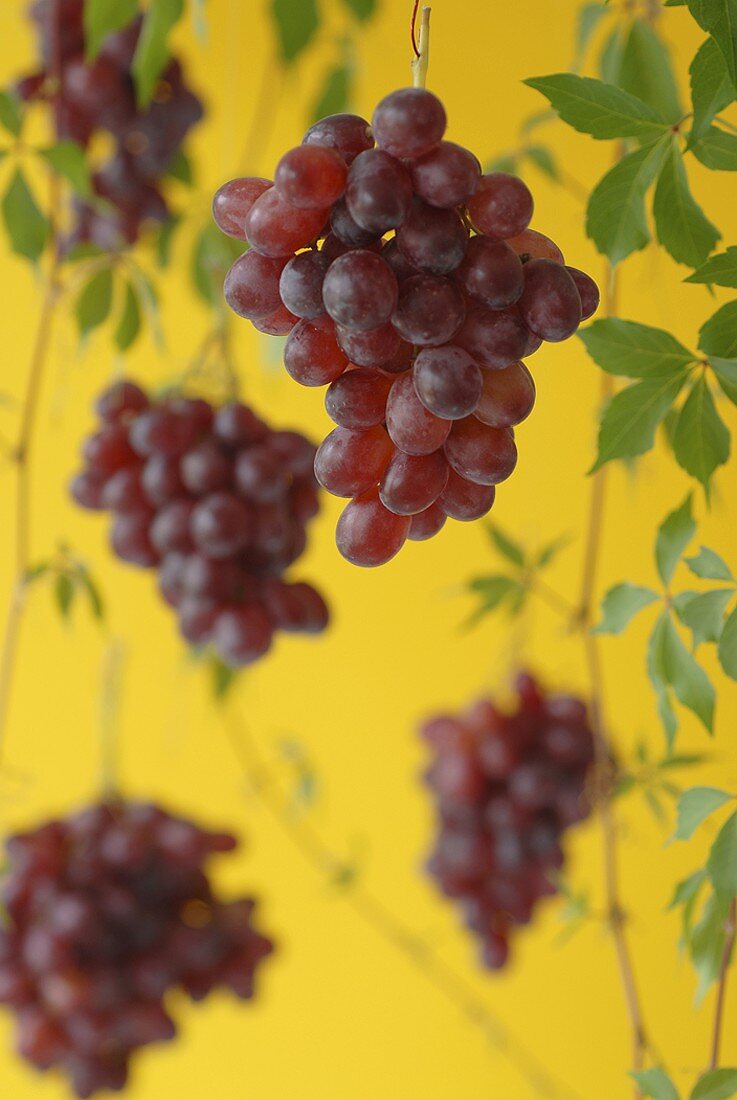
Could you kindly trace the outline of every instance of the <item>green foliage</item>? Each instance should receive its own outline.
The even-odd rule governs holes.
[[[714,551],[702,545],[697,555],[685,559],[686,564],[695,575],[703,579],[730,581],[736,581],[727,563]]]
[[[690,1100],[726,1100],[737,1095],[737,1069],[725,1067],[710,1071],[701,1077],[691,1093]]]
[[[545,95],[561,118],[575,129],[601,140],[630,137],[653,141],[667,132],[667,125],[657,111],[636,96],[605,82],[569,73],[559,73],[544,77],[527,79],[524,83]]]
[[[75,312],[80,338],[84,339],[107,320],[112,307],[113,293],[113,281],[112,272],[110,267],[106,267],[92,275],[83,287],[78,297],[75,307]]]
[[[593,633],[614,635],[622,632],[639,612],[659,599],[658,593],[650,589],[625,582],[614,586],[608,591],[602,602],[602,618],[600,623],[594,628]]]
[[[96,57],[105,38],[109,35],[131,23],[138,11],[138,0],[85,0],[84,9],[84,21],[86,52],[87,59],[92,61]]]
[[[85,151],[76,142],[63,140],[50,147],[39,150],[40,154],[52,167],[56,171],[70,183],[77,194],[84,198],[88,198],[92,193],[89,171]]]
[[[726,621],[718,645],[718,657],[723,670],[730,678],[737,680],[737,609],[736,607]]]
[[[733,288],[737,288],[737,246],[729,246],[725,251],[711,257],[687,278],[684,282],[712,285]]]
[[[567,542],[567,538],[559,538],[544,546],[536,553],[528,552],[515,540],[495,524],[489,523],[486,528],[491,545],[510,567],[509,572],[481,576],[470,579],[466,585],[466,590],[477,598],[478,604],[465,626],[472,627],[489,614],[498,610],[504,610],[513,616],[518,615],[525,607],[530,593],[535,591],[538,575],[554,561],[560,551]]]
[[[608,257],[612,265],[616,265],[633,253],[644,248],[651,239],[645,209],[645,195],[658,174],[669,149],[670,137],[662,138],[624,156],[599,182],[590,196],[587,212],[586,231],[599,251]]]
[[[43,252],[48,238],[49,230],[48,221],[37,204],[21,168],[16,167],[2,200],[2,211],[3,219],[13,252],[35,263],[39,260]]]
[[[310,121],[313,122],[332,114],[345,112],[350,106],[352,78],[352,68],[347,64],[342,64],[327,72],[323,83],[310,113]]]
[[[119,351],[126,352],[135,342],[141,330],[141,312],[136,289],[132,283],[126,281],[124,295],[124,304],[114,336],[115,343]]]
[[[319,27],[320,19],[315,0],[272,0],[271,11],[276,30],[281,61],[286,65],[292,65],[312,40]]]
[[[676,261],[694,268],[700,266],[712,251],[720,237],[719,231],[706,217],[692,196],[678,143],[675,137],[670,143],[658,180],[654,195],[653,212],[659,241]]]
[[[723,54],[712,38],[708,38],[704,43],[694,58],[690,68],[691,95],[693,108],[693,118],[689,140],[691,145],[707,132],[715,116],[733,101],[735,95]]]
[[[617,318],[603,318],[580,330],[578,334],[589,354],[599,367],[611,374],[639,378],[655,374],[665,374],[682,370],[695,362],[696,356],[671,335],[664,330]]]
[[[737,0],[687,0],[690,12],[701,28],[710,34],[719,48],[724,58],[727,70],[735,90],[737,90]]]
[[[690,147],[694,155],[708,169],[723,171],[737,171],[737,135],[731,134],[717,127],[712,126],[699,138]]]
[[[667,587],[671,580],[676,567],[695,532],[696,526],[692,511],[692,499],[690,494],[681,506],[668,515],[659,528],[656,540],[655,555],[659,574],[663,583]]]
[[[361,22],[367,22],[375,13],[377,5],[377,0],[343,0],[343,2],[352,14]]]
[[[22,126],[22,111],[21,104],[17,97],[6,90],[0,90],[0,124],[12,137],[19,137]]]
[[[722,359],[711,355],[710,360],[710,366],[724,395],[733,403],[737,405],[737,360]]]
[[[728,819],[722,827],[711,848],[707,864],[707,871],[716,892],[719,896],[731,901],[737,894],[737,810]]]
[[[638,1084],[643,1095],[658,1100],[679,1100],[677,1091],[671,1079],[665,1071],[659,1068],[652,1068],[647,1070],[631,1073],[632,1077]]]
[[[85,562],[79,558],[66,546],[62,545],[55,556],[51,559],[39,562],[28,571],[24,580],[26,587],[33,585],[42,580],[50,583],[53,600],[63,622],[69,623],[78,596],[82,594],[94,619],[100,622],[104,619],[104,604],[100,591]]]
[[[721,307],[702,327],[699,334],[699,348],[709,357],[714,356],[725,359],[731,359],[737,357],[737,301],[732,301]]]
[[[597,458],[590,472],[594,472],[606,463],[617,458],[633,458],[652,449],[656,430],[672,407],[686,381],[687,372],[683,370],[671,375],[653,375],[633,384],[614,396],[607,406],[602,416],[599,429]]]
[[[684,593],[674,600],[674,607],[680,620],[692,633],[693,648],[696,649],[701,643],[718,642],[724,629],[724,613],[735,592],[734,588],[718,589],[703,593]]]
[[[140,37],[133,62],[132,70],[136,84],[138,100],[141,105],[146,105],[150,102],[157,82],[170,56],[168,41],[170,32],[182,16],[184,8],[184,0],[151,0],[145,15]]]
[[[712,787],[695,787],[687,790],[680,796],[677,809],[677,824],[673,839],[680,840],[689,840],[703,822],[722,806],[734,798],[727,792]]]
[[[208,664],[211,678],[212,695],[216,702],[221,703],[228,697],[236,681],[236,670],[227,665],[215,656],[210,656]]]
[[[673,445],[676,458],[680,466],[703,485],[708,494],[711,477],[717,468],[727,462],[730,452],[730,433],[718,413],[705,375],[701,374],[695,382],[680,412],[675,428]]]
[[[619,87],[647,103],[667,122],[676,123],[683,115],[677,84],[667,47],[649,22],[637,17],[631,23],[620,51],[616,83]]]

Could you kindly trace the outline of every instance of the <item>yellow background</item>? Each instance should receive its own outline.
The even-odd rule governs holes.
[[[99,629],[80,605],[71,628],[63,628],[42,585],[29,598],[7,744],[9,766],[29,778],[0,786],[0,827],[14,828],[94,797],[98,784],[101,668],[109,636],[122,639],[126,653],[119,717],[121,783],[129,794],[158,798],[195,817],[233,827],[247,839],[241,854],[220,866],[223,889],[257,894],[262,925],[279,940],[279,954],[262,969],[258,1001],[245,1007],[219,995],[203,1006],[178,1005],[179,1040],[138,1058],[131,1093],[136,1099],[254,1096],[264,1100],[487,1097],[527,1100],[539,1094],[413,966],[360,920],[344,896],[324,883],[244,785],[204,677],[188,660],[151,578],[114,561],[106,549],[106,520],[74,508],[64,493],[83,435],[92,427],[91,400],[120,364],[101,335],[80,355],[68,317],[57,328],[43,391],[34,464],[34,558],[41,558],[63,537],[88,558],[108,601],[107,632]],[[431,806],[418,781],[424,754],[415,730],[423,716],[504,686],[517,660],[529,661],[552,683],[586,691],[580,648],[548,610],[536,607],[520,626],[491,618],[472,634],[458,629],[471,604],[458,592],[465,578],[497,567],[481,525],[451,524],[430,544],[409,545],[395,562],[377,572],[362,572],[341,561],[332,542],[339,502],[327,499],[299,572],[330,592],[335,622],[324,640],[281,639],[269,659],[243,676],[233,705],[288,785],[293,775],[279,757],[278,740],[288,736],[302,743],[318,775],[319,799],[310,816],[338,853],[357,854],[362,881],[466,979],[489,1006],[581,1098],[628,1097],[629,1037],[611,943],[596,921],[560,947],[560,902],[544,904],[535,927],[516,937],[512,965],[501,978],[478,970],[474,944],[420,870],[430,837]],[[451,136],[487,158],[515,144],[518,122],[543,104],[520,80],[569,66],[576,8],[574,0],[436,0],[430,85],[447,104]],[[577,340],[535,356],[538,408],[519,433],[520,467],[498,496],[495,519],[531,546],[568,531],[574,539],[551,571],[551,583],[573,597],[578,581],[599,377]],[[684,1089],[705,1064],[713,998],[695,1013],[693,973],[677,952],[678,918],[664,912],[674,881],[697,865],[708,838],[666,848],[665,835],[636,794],[622,808],[624,890],[643,997],[655,1040]],[[176,35],[194,83],[210,109],[193,142],[200,198],[185,198],[196,221],[215,186],[238,172],[253,98],[268,66],[274,97],[281,96],[265,2],[208,0],[209,41],[201,46],[187,27]],[[684,497],[688,482],[660,446],[632,478],[621,466],[613,473],[602,581],[655,582],[651,548],[656,523]],[[652,249],[624,265],[622,315],[669,328],[689,344],[714,305],[705,289],[681,286],[686,271]],[[651,612],[626,637],[604,642],[612,727],[624,757],[641,735],[658,751],[662,738],[644,671],[644,645]],[[318,436],[327,429],[321,394],[294,386],[246,323],[237,325],[236,353],[246,394],[278,424],[299,426]],[[324,0],[329,27],[287,80],[254,174],[269,174],[281,151],[297,143],[326,66],[335,60],[348,17],[338,0]],[[209,323],[186,284],[186,230],[163,288],[165,354],[145,340],[125,368],[152,385],[181,371]],[[369,116],[377,99],[408,79],[408,1],[383,0],[380,15],[358,35],[356,109]],[[21,395],[39,303],[35,277],[3,247],[0,262],[3,310],[2,390]],[[599,274],[602,263],[583,233],[580,201],[531,172],[537,205],[534,225],[560,241],[570,262]],[[713,749],[713,762],[688,779],[737,788],[737,688],[721,679],[716,743],[689,716],[683,719],[682,749]],[[58,1079],[37,1077],[10,1053],[11,1025],[0,1016],[0,1077],[6,1097],[56,1100],[68,1094]],[[605,169],[612,150],[555,123],[546,136],[569,171],[589,189]],[[703,538],[734,564],[734,466],[718,475],[712,514],[698,500]],[[691,172],[695,191],[730,243],[737,240],[734,176],[711,174],[694,163]],[[589,822],[568,842],[570,879],[601,907],[600,829]],[[19,0],[6,0],[0,13],[0,80],[23,69],[33,50]],[[684,11],[673,10],[664,22],[683,76],[701,35]],[[3,601],[9,589],[12,473],[1,472]],[[730,994],[724,1063],[737,1062],[737,987]],[[3,434],[15,428],[13,409],[1,409]]]

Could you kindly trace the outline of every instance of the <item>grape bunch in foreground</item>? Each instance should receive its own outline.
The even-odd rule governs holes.
[[[523,361],[545,341],[565,341],[597,308],[599,296],[595,283],[581,271],[567,266],[553,241],[528,227],[533,213],[533,198],[522,180],[498,171],[484,176],[473,153],[443,138],[447,121],[442,103],[428,91],[414,88],[394,91],[377,106],[371,126],[356,115],[333,115],[312,125],[301,145],[283,155],[273,179],[243,178],[227,182],[214,197],[214,218],[224,232],[251,245],[227,274],[224,293],[231,308],[264,333],[287,336],[284,360],[289,375],[304,386],[327,386],[326,409],[337,426],[319,448],[315,468],[319,482],[334,495],[350,498],[337,526],[337,547],[348,560],[360,566],[379,566],[395,556],[407,538],[423,541],[438,533],[448,517],[469,522],[486,514],[494,503],[495,486],[510,476],[517,461],[514,427],[528,416],[535,402],[535,384]]]
[[[272,430],[246,405],[235,402],[216,408],[203,399],[172,395],[153,401],[134,382],[123,380],[101,393],[96,405],[102,425],[84,444],[85,469],[72,480],[71,494],[82,507],[112,512],[111,546],[118,557],[139,567],[156,569],[161,596],[177,613],[181,635],[196,647],[212,644],[223,662],[232,668],[253,663],[268,651],[277,630],[318,634],[328,625],[328,610],[320,594],[307,583],[286,581],[284,574],[306,549],[306,525],[319,509],[318,489],[313,472],[315,446],[297,432]]]
[[[480,938],[484,965],[497,970],[507,962],[511,929],[530,922],[539,899],[556,893],[555,878],[565,859],[560,840],[567,829],[588,816],[587,780],[594,758],[594,741],[584,702],[568,695],[548,695],[528,673],[517,677],[518,700],[515,709],[507,713],[489,699],[481,700],[460,716],[443,715],[426,722],[422,732],[435,754],[426,777],[437,803],[438,835],[427,868],[445,895],[458,901],[466,925]]]
[[[132,1054],[143,1046],[172,1039],[177,1031],[171,1014],[171,993],[177,989],[197,1001],[224,986],[244,1000],[253,996],[255,972],[261,960],[273,950],[271,943],[252,927],[253,900],[224,901],[215,896],[205,866],[211,854],[231,851],[237,844],[231,835],[208,832],[151,804],[112,801],[95,805],[64,820],[51,821],[30,832],[12,837],[6,843],[6,867],[0,897],[7,918],[0,932],[0,1002],[13,1010],[17,1019],[17,1052],[39,1070],[58,1069],[68,1078],[75,1094],[83,1099],[103,1090],[121,1091],[127,1082]]]
[[[134,243],[147,223],[166,221],[168,210],[161,186],[189,131],[202,118],[202,104],[187,85],[180,63],[174,58],[165,66],[148,107],[139,108],[131,69],[143,22],[141,17],[105,39],[97,57],[89,63],[85,57],[84,0],[39,0],[28,9],[37,32],[42,68],[19,81],[18,91],[25,100],[47,100],[55,106],[57,136],[87,147],[95,133],[106,130],[114,139],[114,151],[99,167],[91,180],[98,202],[76,201],[75,222],[66,247],[85,242],[107,250]],[[58,95],[52,78],[56,55],[61,67],[61,89]]]

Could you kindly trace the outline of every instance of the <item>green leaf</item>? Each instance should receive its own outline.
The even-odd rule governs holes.
[[[98,587],[92,578],[86,566],[80,564],[77,571],[77,579],[84,589],[87,595],[90,608],[94,617],[99,621],[104,621],[104,603]]]
[[[719,660],[724,671],[730,678],[737,680],[737,607],[727,619],[720,638],[718,649]]]
[[[347,65],[341,65],[328,72],[310,114],[311,120],[316,121],[329,115],[345,112],[349,104],[352,69]]]
[[[677,809],[677,824],[673,839],[680,840],[690,840],[699,826],[720,807],[732,800],[734,796],[725,791],[709,787],[694,787],[683,792],[679,799]]]
[[[113,285],[111,268],[106,268],[91,277],[80,293],[75,306],[75,311],[80,337],[85,338],[106,320],[111,310]]]
[[[213,657],[210,663],[211,679],[213,695],[214,699],[219,702],[223,702],[228,695],[234,685],[236,678],[237,670],[225,664],[218,658]]]
[[[484,171],[486,174],[497,171],[515,175],[520,175],[519,162],[519,158],[512,155],[505,154],[492,159],[484,164]]]
[[[115,344],[121,352],[127,351],[137,339],[141,329],[141,312],[137,294],[134,287],[128,282],[125,289],[125,300],[123,310],[114,336]]]
[[[673,123],[677,122],[683,115],[677,86],[668,49],[650,23],[638,17],[632,22],[621,53],[617,85],[648,104],[667,121]]]
[[[377,0],[343,0],[344,3],[355,17],[362,22],[368,21],[375,13],[377,4]]]
[[[663,655],[666,626],[668,619],[667,612],[663,612],[658,619],[648,642],[647,655],[647,672],[657,696],[659,716],[664,728],[669,749],[671,750],[677,728],[677,720],[673,708],[665,672]]]
[[[589,354],[597,365],[610,374],[640,378],[653,374],[663,374],[681,370],[695,361],[696,357],[673,336],[661,329],[617,318],[604,318],[593,322],[577,333]]]
[[[737,171],[737,135],[728,133],[717,127],[710,127],[708,131],[690,146],[690,150],[703,165],[711,170],[724,171]]]
[[[661,140],[630,153],[621,159],[599,182],[590,196],[587,212],[586,232],[601,253],[608,256],[614,266],[632,253],[645,247],[650,240],[644,202],[646,192],[658,174],[669,145],[669,140]]]
[[[570,541],[570,535],[564,535],[555,539],[540,550],[534,562],[535,568],[542,569],[548,566],[556,558],[558,554]]]
[[[170,31],[182,16],[184,8],[184,0],[152,0],[147,10],[132,65],[132,71],[135,81],[139,105],[145,106],[150,102],[158,80],[170,56],[168,41]]]
[[[14,252],[34,262],[38,261],[42,254],[48,237],[48,224],[27,185],[23,171],[19,167],[14,173],[2,201],[2,210],[5,226]]]
[[[14,137],[18,137],[21,131],[22,123],[21,104],[17,97],[5,90],[0,90],[0,125]]]
[[[615,85],[619,85],[619,80],[622,52],[624,44],[623,27],[617,24],[606,38],[600,54],[598,67],[600,75],[604,82]]]
[[[674,434],[674,454],[680,466],[703,485],[708,494],[711,477],[716,469],[727,462],[730,452],[730,433],[718,413],[706,378],[702,374],[694,384],[680,412]]]
[[[690,951],[692,960],[699,976],[699,983],[696,995],[696,1003],[700,1004],[711,986],[718,977],[723,959],[726,937],[725,924],[728,916],[730,901],[714,893],[706,901],[701,917],[693,930],[690,940]]]
[[[724,57],[729,75],[735,89],[737,89],[737,0],[687,0],[690,12],[699,25],[714,38]]]
[[[601,20],[606,14],[605,7],[600,3],[588,3],[583,6],[578,14],[575,41],[575,54],[570,68],[574,71],[578,71],[581,67],[589,44]]]
[[[723,392],[731,402],[737,405],[737,360],[722,359],[718,357],[711,356],[709,361],[712,369]]]
[[[83,197],[89,197],[92,192],[89,173],[85,151],[74,142],[64,140],[44,149],[38,151],[54,169],[58,173],[68,180],[76,192]]]
[[[602,602],[602,620],[591,632],[597,634],[618,634],[622,632],[636,615],[659,598],[657,593],[647,588],[625,582],[612,587],[606,594]]]
[[[694,911],[702,888],[707,879],[706,867],[700,867],[698,870],[677,885],[673,898],[669,906],[671,910],[680,905],[683,905],[682,918],[682,934],[684,943],[690,943]]]
[[[560,73],[543,77],[526,79],[524,83],[540,92],[548,99],[564,121],[579,131],[601,140],[629,137],[654,140],[667,130],[667,126],[655,110],[643,101],[611,84],[569,73]]]
[[[653,447],[655,431],[676,399],[687,377],[685,370],[672,375],[651,377],[635,383],[613,397],[604,411],[600,424],[597,459],[590,472],[594,472],[607,462],[617,458],[633,458],[648,451]]]
[[[632,1072],[630,1075],[638,1084],[644,1096],[651,1097],[655,1100],[679,1100],[678,1093],[671,1079],[665,1071],[659,1068],[652,1068],[644,1071]]]
[[[525,594],[525,590],[516,579],[502,575],[491,575],[493,576],[475,578],[469,582],[469,590],[479,596],[481,601],[479,605],[465,625],[469,628],[474,626],[485,616],[501,607],[506,602],[512,611],[515,606],[515,601],[519,601]]]
[[[693,574],[703,579],[729,581],[735,581],[735,578],[726,562],[714,551],[707,547],[701,546],[698,554],[684,560]]]
[[[84,9],[84,27],[87,59],[92,61],[96,57],[105,38],[110,34],[128,25],[135,19],[138,9],[138,0],[85,0]]]
[[[726,1100],[737,1095],[737,1069],[725,1067],[710,1071],[700,1078],[692,1091],[690,1100]]]
[[[514,564],[520,567],[524,567],[525,563],[525,555],[522,547],[509,536],[502,531],[496,524],[490,523],[485,527],[497,551],[505,558]]]
[[[688,283],[707,284],[733,288],[737,288],[737,246],[728,246],[725,251],[712,256],[700,267],[684,280]]]
[[[171,178],[191,187],[194,182],[194,173],[192,163],[184,150],[180,148],[168,166],[167,171],[167,175]]]
[[[553,154],[547,147],[541,146],[530,146],[525,149],[525,155],[538,169],[555,182],[560,182],[560,174]]]
[[[702,327],[699,334],[699,347],[708,357],[715,356],[725,359],[737,358],[737,300],[726,304],[717,311]]]
[[[271,11],[277,33],[281,59],[284,64],[291,65],[312,40],[319,26],[320,20],[315,0],[272,0]]]
[[[679,701],[699,718],[709,733],[713,733],[715,698],[714,689],[707,675],[684,645],[670,617],[666,616],[663,630],[662,653],[662,667],[666,682],[671,685]]]
[[[156,245],[157,261],[160,267],[164,268],[168,267],[171,259],[171,255],[175,232],[182,220],[178,215],[170,214],[166,221],[161,224]]]
[[[682,623],[692,631],[694,648],[705,642],[718,642],[724,627],[724,614],[727,606],[734,595],[734,589],[716,589],[709,592],[689,595],[687,599],[676,604],[676,612]]]
[[[691,94],[693,109],[693,120],[689,140],[692,144],[707,131],[714,117],[734,100],[735,92],[730,80],[723,54],[712,38],[708,38],[696,54],[690,66]]]
[[[711,847],[707,865],[708,873],[717,894],[730,900],[737,896],[737,811],[735,811],[724,824]]]
[[[676,567],[697,528],[692,513],[692,498],[690,494],[683,503],[666,517],[658,531],[655,551],[659,574],[665,586],[669,585]]]
[[[57,577],[54,586],[54,598],[62,618],[66,622],[68,622],[75,593],[74,583],[67,573],[60,573]]]
[[[681,152],[675,139],[671,142],[659,177],[654,196],[653,211],[658,239],[676,261],[695,268],[704,262],[720,238],[720,232],[705,216],[691,194]]]

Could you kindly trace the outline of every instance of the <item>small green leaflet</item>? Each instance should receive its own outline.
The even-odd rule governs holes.
[[[114,336],[115,343],[121,353],[127,351],[133,344],[139,335],[141,327],[141,313],[136,290],[132,284],[126,282],[124,306]]]
[[[589,3],[584,5],[578,13],[576,35],[575,52],[571,67],[572,71],[578,71],[581,67],[589,44],[602,18],[607,14],[604,7],[599,3]]]
[[[168,41],[170,31],[182,16],[184,7],[184,0],[152,0],[146,13],[132,67],[139,104],[146,106],[150,101],[159,77],[170,56]]]
[[[713,893],[708,897],[701,916],[694,928],[690,941],[691,958],[699,976],[699,981],[695,1002],[699,1005],[719,974],[723,955],[726,936],[725,923],[729,909],[729,901]]]
[[[727,69],[735,89],[737,89],[737,0],[687,0],[690,12],[699,25],[713,37],[724,57]]]
[[[544,174],[556,182],[560,182],[560,174],[553,154],[547,147],[538,145],[530,145],[524,151],[524,156],[528,159]]]
[[[210,667],[211,682],[213,697],[218,703],[223,703],[234,685],[236,680],[237,671],[225,664],[217,658],[213,657],[210,663]]]
[[[603,81],[618,86],[622,51],[624,43],[623,33],[625,28],[620,24],[616,24],[605,40],[600,54],[598,66],[599,74]]]
[[[701,824],[718,809],[735,797],[724,791],[710,787],[694,787],[683,792],[680,796],[677,808],[677,824],[673,839],[678,840],[689,840]]]
[[[711,848],[707,864],[708,873],[717,894],[730,900],[737,895],[737,811],[735,811],[724,824]]]
[[[729,1100],[737,1094],[737,1069],[724,1067],[708,1072],[696,1083],[689,1100]]]
[[[727,606],[735,594],[735,589],[717,589],[702,593],[685,593],[673,601],[679,620],[692,631],[694,649],[702,643],[718,641],[724,629],[724,614]]]
[[[604,370],[611,374],[639,378],[644,378],[651,374],[682,370],[696,360],[696,356],[671,335],[660,329],[617,318],[606,318],[595,321],[577,333],[593,360]]]
[[[672,702],[664,669],[663,657],[665,626],[668,617],[667,612],[663,612],[657,621],[648,643],[647,654],[647,668],[648,674],[658,699],[658,712],[665,731],[669,751],[672,748],[678,725]]]
[[[493,576],[475,578],[469,582],[468,589],[480,598],[480,604],[470,617],[466,624],[467,629],[474,626],[485,616],[506,603],[510,611],[520,610],[526,594],[524,588],[515,578],[503,575],[491,575]]]
[[[737,404],[737,360],[722,359],[711,355],[709,361],[712,369],[723,392],[733,404]]]
[[[602,140],[627,137],[655,140],[668,130],[666,124],[654,109],[636,97],[612,85],[598,80],[569,73],[561,73],[523,81],[529,86],[541,92],[551,103],[565,122],[582,132]]]
[[[271,11],[277,33],[281,59],[284,64],[291,65],[309,44],[320,26],[320,20],[315,0],[272,0]]]
[[[91,277],[80,293],[75,306],[75,311],[80,337],[83,339],[106,320],[111,310],[113,285],[111,268],[106,268]]]
[[[649,377],[630,386],[614,396],[603,413],[599,430],[597,459],[589,472],[593,473],[608,461],[619,458],[633,458],[652,449],[656,430],[676,399],[686,380],[687,374],[684,370],[673,375]]]
[[[670,1078],[665,1071],[659,1068],[652,1068],[647,1070],[631,1073],[632,1078],[636,1081],[645,1097],[650,1097],[656,1100],[679,1100],[678,1093]]]
[[[43,252],[48,237],[48,223],[38,206],[27,184],[23,171],[19,167],[14,173],[2,200],[2,210],[5,226],[14,252],[34,262],[38,261]]]
[[[724,252],[712,256],[700,267],[684,280],[685,282],[720,286],[732,288],[737,288],[737,246],[728,246]]]
[[[22,117],[20,104],[17,98],[6,90],[0,90],[0,124],[11,136],[16,137],[20,135],[22,124]]]
[[[54,585],[54,598],[62,618],[65,622],[69,622],[72,605],[75,593],[73,581],[67,573],[60,573],[56,578]]]
[[[91,187],[86,155],[84,150],[73,141],[61,141],[48,148],[39,150],[40,154],[52,167],[55,171],[67,179],[77,193],[83,197],[89,197],[91,193]]]
[[[690,494],[682,504],[665,518],[658,531],[655,552],[659,575],[665,586],[669,585],[676,567],[696,530],[696,525],[692,513],[692,499]]]
[[[690,150],[703,165],[710,169],[720,171],[737,171],[737,135],[728,133],[717,127],[711,126],[708,131],[690,146]]]
[[[673,439],[674,454],[679,465],[702,484],[708,495],[711,477],[717,468],[727,462],[730,452],[730,433],[718,413],[706,377],[702,374],[695,382],[678,416]]]
[[[662,669],[666,683],[671,685],[679,701],[699,718],[709,733],[713,732],[714,709],[716,699],[714,689],[706,674],[683,644],[670,616],[666,616],[664,621],[661,653]]]
[[[350,100],[352,69],[347,65],[342,65],[328,72],[310,114],[310,121],[314,122],[329,115],[345,112],[349,106]]]
[[[706,868],[701,866],[698,870],[677,885],[673,898],[669,906],[671,910],[680,905],[683,906],[682,919],[683,939],[684,943],[688,943],[691,937],[691,928],[694,911],[701,890],[707,879]]]
[[[724,672],[732,679],[737,680],[737,607],[727,619],[720,638],[718,649],[718,656]]]
[[[737,357],[737,300],[728,303],[719,309],[702,327],[699,333],[699,347],[708,357],[715,356],[725,359],[731,359]]]
[[[709,128],[714,117],[734,100],[735,92],[728,74],[723,54],[712,38],[708,38],[696,54],[690,66],[691,90],[693,109],[693,119],[689,141],[690,145],[704,134]]]
[[[86,55],[88,62],[95,59],[105,38],[112,33],[131,23],[138,13],[138,0],[85,0],[84,9],[84,23],[86,50]]]
[[[716,552],[707,547],[701,546],[698,555],[685,559],[688,568],[697,576],[703,579],[730,581],[736,581],[728,565]]]
[[[587,212],[586,232],[600,252],[608,257],[614,266],[633,252],[643,249],[651,239],[645,211],[644,200],[648,189],[658,174],[670,142],[668,138],[629,153],[601,179],[590,196]]]
[[[653,209],[658,239],[676,261],[695,268],[705,261],[721,236],[718,230],[705,216],[691,194],[680,149],[675,138],[670,144],[660,173],[655,191]]]
[[[648,21],[637,17],[631,24],[620,55],[617,85],[651,106],[668,122],[675,123],[682,117],[683,112],[668,50],[664,43]]]
[[[359,21],[364,22],[368,20],[374,15],[376,8],[377,0],[342,0],[346,6]]]
[[[650,589],[625,582],[611,588],[605,596],[602,602],[602,620],[591,632],[598,634],[618,634],[622,632],[634,617],[640,611],[658,600],[658,594]]]
[[[522,547],[509,536],[502,531],[496,524],[489,523],[486,528],[494,546],[501,555],[514,564],[520,567],[524,567],[525,563],[525,556]]]

